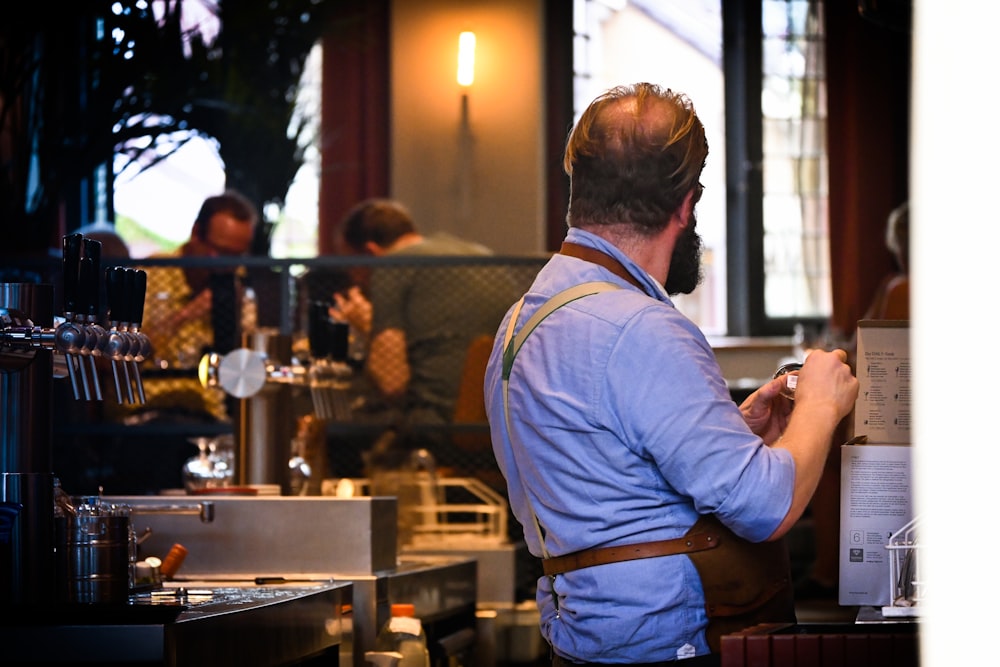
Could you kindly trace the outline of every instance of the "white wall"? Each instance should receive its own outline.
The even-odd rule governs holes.
[[[501,254],[535,253],[543,250],[545,181],[542,166],[544,107],[542,71],[537,64],[543,61],[541,0],[394,0],[391,9],[391,100],[391,195],[410,206],[422,231],[447,231],[484,244]],[[477,37],[475,84],[468,90],[467,142],[463,159],[462,90],[456,81],[458,37],[462,30],[473,30]]]
[[[997,435],[997,379],[1000,375],[1000,359],[996,351],[996,262],[1000,244],[995,157],[1000,151],[1000,133],[996,120],[996,34],[1000,5],[970,0],[935,2],[914,1],[911,193],[912,325],[914,368],[914,414],[917,508],[923,519],[920,533],[927,604],[922,627],[921,663],[925,667],[996,664],[994,603],[1000,590],[1000,582],[993,572],[996,559],[989,547],[996,539],[997,490],[1000,471],[1000,439]]]

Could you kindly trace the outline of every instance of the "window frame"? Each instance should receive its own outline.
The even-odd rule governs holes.
[[[765,306],[764,227],[763,210],[763,115],[761,107],[763,80],[762,3],[739,0],[721,0],[723,31],[723,62],[726,116],[726,194],[727,276],[726,335],[730,337],[791,336],[797,324],[817,333],[828,325],[830,317],[768,317]],[[573,116],[573,3],[545,3],[547,74],[549,85],[546,125],[546,171],[548,179],[547,234],[549,250],[557,250],[565,233],[565,209],[569,190],[568,179],[562,171],[562,153]]]

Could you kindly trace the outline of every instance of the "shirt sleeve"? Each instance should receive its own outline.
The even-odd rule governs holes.
[[[794,463],[787,451],[768,447],[749,429],[730,394],[711,349],[701,332],[672,307],[653,306],[638,313],[624,328],[610,356],[605,386],[606,396],[598,398],[614,407],[610,413],[620,416],[613,428],[620,429],[622,440],[641,458],[653,460],[664,480],[677,493],[690,499],[699,514],[714,513],[733,531],[752,542],[766,539],[777,528],[790,506],[794,481]]]
[[[408,317],[407,310],[409,299],[409,287],[412,283],[412,270],[398,267],[382,267],[373,271],[370,284],[372,309],[372,335],[387,329],[395,329],[408,330]]]

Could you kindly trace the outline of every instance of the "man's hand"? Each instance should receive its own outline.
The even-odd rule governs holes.
[[[370,335],[372,322],[372,305],[357,286],[352,286],[347,291],[333,294],[335,304],[329,309],[329,313],[332,318],[347,323],[357,331],[366,336]]]
[[[770,381],[748,396],[740,407],[744,419],[751,431],[763,439],[765,443],[769,445],[776,441],[782,434],[787,426],[794,403],[780,393],[784,390],[787,376],[781,376]]]

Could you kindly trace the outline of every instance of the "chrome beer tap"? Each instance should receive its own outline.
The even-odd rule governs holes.
[[[127,274],[126,283],[127,328],[131,343],[129,353],[126,357],[127,362],[131,368],[135,393],[139,403],[145,403],[144,389],[139,366],[152,352],[152,345],[147,335],[141,332],[141,326],[144,310],[144,302],[146,287],[146,272],[133,269]]]
[[[308,331],[312,361],[308,374],[310,391],[315,413],[318,418],[326,420],[347,420],[349,415],[348,394],[352,381],[353,371],[346,362],[348,351],[349,329],[347,324],[331,320],[329,316],[329,304],[325,302],[314,302],[310,305]]]
[[[311,359],[309,364],[281,364],[256,351],[241,347],[223,355],[211,352],[204,356],[199,367],[199,378],[204,387],[219,387],[232,396],[242,399],[253,397],[267,384],[287,384],[308,387],[316,416],[322,420],[347,421],[351,412],[350,395],[354,373],[348,362],[349,325],[332,320],[329,315],[330,303],[318,301],[310,304],[308,332]]]
[[[131,386],[128,376],[128,369],[125,365],[125,358],[130,350],[131,342],[128,336],[127,326],[124,322],[125,270],[122,266],[106,269],[106,288],[108,304],[108,316],[109,322],[108,341],[104,351],[110,361],[117,400],[119,404],[126,402],[122,391],[129,390],[129,402],[132,402]]]
[[[91,239],[83,238],[83,256],[80,261],[79,286],[81,313],[85,342],[81,350],[81,367],[85,362],[90,372],[90,384],[93,388],[93,400],[103,400],[96,359],[101,356],[107,341],[107,332],[100,324],[98,314],[100,299],[99,271],[101,242]],[[84,382],[85,389],[89,383]]]
[[[56,328],[55,334],[56,350],[63,354],[66,362],[67,374],[70,379],[74,398],[80,400],[82,383],[82,392],[89,401],[89,392],[79,355],[87,341],[83,326],[77,319],[77,311],[79,291],[79,278],[80,256],[83,238],[81,234],[74,234],[63,237],[63,309],[65,321]]]
[[[109,328],[102,326],[99,315],[100,289],[98,270],[100,263],[100,242],[74,234],[63,238],[63,318],[46,327],[36,326],[27,315],[14,308],[0,307],[0,367],[21,368],[32,360],[36,351],[42,349],[54,352],[65,361],[65,374],[70,378],[74,399],[79,400],[103,400],[97,361],[101,356],[110,360],[118,402],[124,403],[123,388],[127,393],[129,402],[146,402],[138,365],[153,352],[149,337],[140,332],[146,281],[145,271],[120,267],[107,270],[107,292]],[[60,378],[62,374],[53,362],[53,375]]]
[[[56,350],[63,354],[73,390],[74,398],[88,400],[103,400],[96,359],[104,354],[108,341],[108,334],[99,321],[100,285],[98,271],[100,263],[100,242],[75,234],[63,238],[64,322],[56,328]]]
[[[141,362],[151,354],[152,346],[148,336],[140,332],[146,283],[145,271],[121,267],[116,267],[107,271],[106,280],[109,308],[109,330],[108,344],[105,352],[111,361],[117,400],[122,403],[146,402],[139,366]]]

